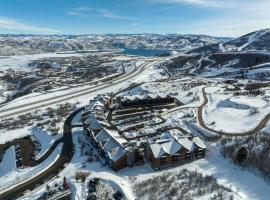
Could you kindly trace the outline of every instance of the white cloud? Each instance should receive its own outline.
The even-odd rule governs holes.
[[[215,36],[219,36],[238,37],[244,35],[250,32],[256,31],[262,29],[269,28],[270,20],[266,19],[258,20],[240,20],[242,19],[237,20],[215,19],[214,21],[214,19],[210,21],[203,21],[191,24],[187,24],[178,26],[175,26],[179,32],[187,34],[191,33],[196,34],[205,34]]]
[[[94,16],[106,18],[115,19],[124,19],[128,20],[131,19],[135,19],[135,18],[127,16],[120,15],[116,14],[109,10],[102,8],[97,8],[83,7],[77,7],[79,8],[75,8],[67,13],[69,14],[69,15],[81,17],[85,17]]]
[[[116,19],[135,19],[132,17],[119,15],[115,14],[109,10],[105,9],[98,9],[98,11],[102,17]]]
[[[85,17],[89,16],[89,15],[93,9],[89,7],[77,7],[79,8],[74,8],[74,9],[68,12],[68,14],[74,16]]]
[[[223,8],[231,8],[235,6],[240,4],[244,4],[252,2],[254,2],[255,1],[249,0],[152,0],[160,3],[177,4],[182,4],[198,6],[203,7]],[[258,0],[255,2],[261,1],[267,1],[265,0]]]
[[[168,3],[173,5],[171,8],[172,9],[176,8],[174,6],[180,6],[184,4],[188,4],[192,6],[201,8],[201,12],[207,13],[210,9],[216,11],[214,14],[200,18],[194,19],[188,23],[172,23],[170,28],[173,29],[173,24],[175,25],[175,29],[180,32],[185,33],[203,34],[208,34],[218,36],[232,36],[237,37],[248,33],[254,31],[261,29],[270,28],[270,11],[269,13],[270,1],[268,0],[202,0],[151,0],[160,3]]]
[[[11,18],[3,17],[0,16],[0,28],[5,29],[15,30],[20,31],[34,32],[45,33],[59,33],[59,31],[58,30],[42,27],[30,25],[19,21]]]

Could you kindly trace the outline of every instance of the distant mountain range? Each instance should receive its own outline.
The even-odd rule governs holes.
[[[229,40],[214,44],[206,45],[192,50],[188,53],[208,53],[227,52],[240,52],[247,51],[251,52],[258,51],[269,51],[270,49],[270,29],[264,29],[254,32],[250,33],[241,37]]]
[[[171,62],[168,68],[172,73],[187,75],[198,75],[208,77],[252,78],[269,79],[270,75],[270,28],[253,32],[238,38],[228,38],[214,37],[203,35],[191,35],[169,34],[165,35],[157,34],[115,34],[93,35],[46,35],[42,36],[38,35],[0,35],[0,55],[5,56],[23,54],[31,54],[66,51],[91,50],[117,50],[126,48],[137,49],[160,49],[175,50],[185,54],[182,54]]]
[[[105,50],[129,48],[136,49],[164,49],[175,50],[181,52],[185,52],[202,47],[212,45],[217,45],[218,43],[227,41],[231,38],[222,38],[203,35],[190,35],[170,34],[166,35],[154,34],[116,34],[94,35],[46,35],[42,36],[38,35],[14,35],[2,34],[0,37],[0,55],[3,56],[14,55],[31,54],[66,51],[89,50]]]
[[[182,55],[174,59],[172,63],[170,63],[168,67],[171,72],[179,75],[197,75],[207,77],[215,77],[238,78],[249,78],[270,80],[270,29],[264,29],[244,35],[244,36],[215,44],[206,45],[201,47],[195,48],[189,51],[184,55]]]

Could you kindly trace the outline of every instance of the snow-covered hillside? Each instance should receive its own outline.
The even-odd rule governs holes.
[[[117,35],[109,34],[111,35],[94,35],[72,36],[37,36],[29,35],[31,36],[13,35],[0,35],[0,56],[13,55],[30,54],[54,52],[67,51],[92,50],[97,50],[120,49],[126,48],[139,49],[169,49],[183,52],[206,45],[215,44],[221,41],[224,41],[224,38],[219,38],[203,35],[188,35],[172,34],[168,35],[150,34]]]
[[[224,49],[219,49],[222,51],[256,51],[261,50],[266,51],[270,50],[270,29],[263,29],[265,30],[261,30],[254,32],[250,33],[239,38],[223,43],[223,45],[222,45]]]
[[[270,48],[270,29],[265,29],[250,33],[241,37],[215,44],[205,45],[192,50],[175,58],[169,66],[172,70],[179,74],[192,74],[201,75],[205,77],[249,78],[256,79],[268,79],[269,75],[269,68],[270,56],[269,52]]]
[[[270,29],[262,29],[264,30],[259,30],[245,35],[237,38],[226,41],[223,41],[217,44],[212,44],[200,47],[196,49],[191,50],[189,53],[215,53],[220,52],[218,53],[231,52],[241,52],[245,51],[254,52],[256,51],[267,52],[270,50]]]
[[[208,89],[209,94],[208,95],[209,103],[207,107],[206,106],[203,114],[205,122],[208,126],[215,130],[219,131],[230,132],[234,133],[237,132],[244,132],[249,130],[255,127],[268,113],[269,102],[264,100],[260,97],[253,97],[239,96],[235,97],[230,94],[227,94],[214,91],[209,91]]]
[[[215,77],[238,78],[269,79],[269,71],[270,55],[266,53],[258,52],[227,52],[225,53],[196,54],[183,54],[176,58],[170,63],[166,66],[169,72],[173,75],[197,75],[207,77]]]

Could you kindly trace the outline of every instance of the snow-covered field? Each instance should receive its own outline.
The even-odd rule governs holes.
[[[202,159],[183,165],[176,167],[158,171],[154,171],[149,164],[143,164],[145,165],[130,168],[126,168],[117,172],[113,171],[106,166],[104,166],[99,162],[95,162],[87,163],[87,156],[82,156],[79,143],[77,138],[82,137],[83,132],[80,131],[74,134],[75,150],[75,154],[70,164],[60,173],[60,177],[51,181],[49,184],[61,181],[65,175],[72,186],[72,190],[74,193],[73,198],[77,200],[83,199],[83,197],[87,190],[84,183],[78,182],[74,179],[75,172],[79,170],[89,171],[92,174],[86,179],[88,180],[93,177],[97,177],[114,182],[126,195],[129,200],[135,200],[135,196],[133,192],[133,188],[134,180],[141,181],[146,180],[155,176],[160,175],[165,172],[179,172],[184,169],[191,171],[197,171],[205,175],[213,175],[219,183],[231,188],[234,192],[238,194],[238,199],[267,200],[270,194],[269,184],[263,180],[263,178],[237,166],[227,159],[223,158],[219,151],[219,147],[214,144],[210,145],[206,158]],[[34,190],[29,197],[23,199],[30,199],[42,194],[46,190],[46,185],[44,185]]]
[[[16,162],[14,146],[9,147],[4,155],[3,160],[1,165],[0,163],[0,190],[3,190],[5,188],[10,188],[15,185],[30,178],[44,170],[51,165],[58,156],[62,148],[62,144],[57,147],[54,151],[44,162],[37,166],[31,168],[17,169]],[[55,136],[50,135],[46,132],[36,127],[30,127],[26,126],[25,128],[8,131],[0,130],[0,144],[4,144],[13,140],[33,135],[38,141],[41,145],[40,152],[36,155],[36,159],[39,159],[48,150],[55,140],[61,137],[61,135]]]
[[[10,56],[6,57],[0,59],[0,66],[1,70],[11,69],[16,70],[30,71],[31,69],[28,65],[31,61],[40,59],[58,57],[69,57],[74,56],[76,57],[84,55],[84,54],[67,53],[63,54],[55,53],[42,53],[44,54],[25,55]]]
[[[4,130],[0,130],[0,135],[1,141],[0,139],[0,144],[4,144],[8,142],[12,141],[15,139],[23,138],[24,137],[33,135],[34,136],[41,142],[41,147],[42,147],[41,151],[47,149],[55,140],[56,139],[60,137],[58,136],[52,136],[50,135],[46,132],[36,127],[27,126],[21,129],[10,130],[8,131]]]
[[[43,162],[39,165],[31,168],[17,169],[16,166],[14,168],[15,159],[10,159],[10,157],[5,156],[5,158],[2,165],[4,169],[8,169],[10,170],[3,170],[3,172],[0,165],[0,174],[1,172],[0,181],[0,194],[6,190],[6,189],[10,190],[11,189],[19,183],[24,183],[22,182],[26,181],[34,176],[36,176],[41,173],[53,164],[57,159],[60,153],[62,148],[62,144],[59,144],[52,154]],[[10,155],[15,157],[15,153],[13,148],[10,149],[12,150],[8,151],[9,156]]]
[[[4,102],[6,99],[6,95],[4,94],[4,90],[5,91],[3,82],[0,82],[0,103]]]
[[[268,123],[264,129],[262,131],[266,133],[270,134],[270,122],[268,122]]]
[[[41,146],[40,152],[36,155],[36,159],[38,159],[44,155],[48,149],[52,146],[55,141],[61,137],[63,136],[61,135],[53,136],[48,134],[48,133],[37,127],[33,127],[31,130],[32,134],[36,137],[39,142],[40,142]]]
[[[152,177],[165,171],[179,171],[183,169],[196,170],[204,174],[211,175],[217,178],[218,182],[225,185],[229,187],[231,186],[234,191],[237,191],[240,196],[240,199],[266,200],[270,194],[269,184],[260,177],[248,171],[246,171],[236,166],[232,163],[223,157],[219,152],[218,148],[214,145],[210,147],[209,152],[205,159],[203,159],[187,164],[166,170],[158,171],[153,171],[151,167],[147,165],[140,167],[131,168],[125,169],[120,172],[124,179],[128,179],[129,176],[132,176],[139,180],[144,180]]]
[[[4,155],[3,160],[1,165],[0,163],[0,177],[2,177],[11,172],[17,169],[16,167],[15,158],[16,160],[15,155],[15,150],[13,145],[12,147],[8,148],[5,154]]]
[[[212,91],[207,90],[206,92],[209,92],[208,97],[209,101],[207,105],[205,106],[203,114],[203,118],[205,123],[211,128],[218,131],[232,132],[233,133],[245,132],[257,126],[262,119],[269,113],[269,101],[267,101],[261,97],[234,96],[230,94],[217,93]]]

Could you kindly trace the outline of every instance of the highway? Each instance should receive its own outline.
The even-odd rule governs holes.
[[[98,86],[94,86],[89,88],[85,88],[75,92],[61,95],[59,96],[51,97],[47,99],[44,99],[37,101],[16,106],[10,108],[6,108],[0,109],[0,119],[6,118],[9,117],[27,112],[46,106],[49,106],[58,103],[64,102],[80,96],[90,95],[91,93],[96,92],[103,89],[113,87],[111,86],[116,86],[141,74],[146,68],[156,64],[158,63],[158,61],[154,61],[149,63],[149,62],[144,63],[128,74],[124,74],[123,76],[119,77],[112,81],[106,82],[103,84]]]
[[[59,169],[60,170],[64,168],[65,164],[69,163],[73,156],[74,152],[74,148],[72,138],[72,128],[73,128],[71,124],[72,120],[83,108],[81,108],[72,113],[66,120],[64,124],[63,139],[63,145],[62,150],[60,155],[57,159],[51,166],[41,173],[36,176],[34,176],[27,180],[17,184],[9,188],[0,191],[0,200],[4,200],[17,198],[17,195],[22,193],[27,190],[35,188],[36,186],[46,182],[48,180],[59,173]],[[1,113],[0,119],[16,115],[39,108],[43,106],[48,106],[57,103],[72,99],[72,98],[87,95],[89,95],[94,92],[107,88],[114,87],[121,84],[130,79],[134,78],[144,72],[144,70],[153,65],[157,64],[160,61],[155,61],[150,63],[145,63],[140,66],[128,74],[115,80],[93,88],[83,90],[72,94],[68,94],[65,96],[57,97],[49,99],[33,102],[24,106],[20,106],[19,105],[20,109],[16,108],[10,108],[6,114]]]

